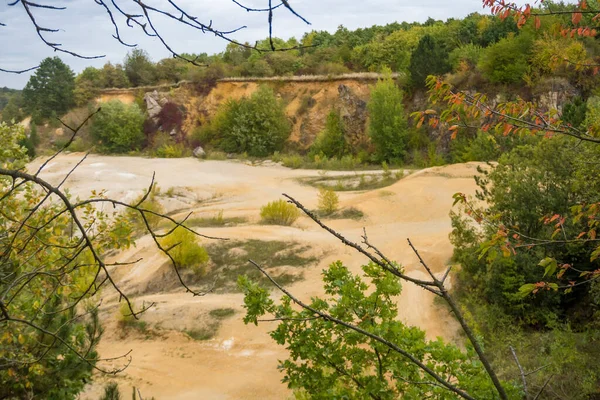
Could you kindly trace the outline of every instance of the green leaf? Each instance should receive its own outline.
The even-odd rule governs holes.
[[[544,275],[544,277],[553,275],[556,271],[557,267],[558,268],[556,259],[549,257],[547,257],[540,261],[538,265],[545,268]]]
[[[523,284],[519,289],[519,294],[523,297],[525,297],[531,293],[536,287],[536,285],[534,284]]]
[[[591,254],[591,256],[590,261],[594,261],[600,257],[600,247],[599,245]]]

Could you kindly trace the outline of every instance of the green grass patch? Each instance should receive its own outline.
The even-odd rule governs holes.
[[[150,328],[149,324],[145,321],[141,320],[139,316],[137,320],[132,314],[126,301],[122,301],[119,306],[117,314],[117,322],[118,326],[121,330],[121,336],[125,336],[128,332],[135,331],[141,334],[145,335],[146,339],[157,336],[157,332]],[[133,302],[132,305],[135,310],[135,305]]]
[[[350,208],[345,208],[332,213],[324,213],[318,210],[312,210],[311,212],[319,218],[322,219],[345,219],[360,220],[364,217],[364,213],[360,210],[354,207],[348,207]]]
[[[214,337],[218,331],[220,327],[220,323],[213,321],[204,327],[191,329],[182,331],[191,338],[195,340],[201,341],[208,340]]]
[[[214,285],[214,291],[218,293],[231,292],[238,292],[237,279],[239,275],[247,275],[254,280],[266,285],[272,285],[248,260],[253,260],[267,270],[279,284],[286,285],[304,278],[300,268],[315,264],[318,260],[314,257],[302,255],[311,247],[294,242],[250,240],[248,241],[223,241],[208,245],[206,249],[213,264],[204,277],[199,278],[196,282],[205,285]]]
[[[329,216],[328,218],[333,219],[348,219],[359,220],[363,218],[364,217],[364,213],[360,210],[354,207],[350,207],[338,211]]]
[[[361,174],[334,176],[325,176],[302,178],[298,178],[299,182],[308,185],[321,189],[329,189],[335,191],[358,191],[373,190],[389,186],[397,182],[403,177],[403,173],[385,173],[383,174]]]
[[[230,317],[234,315],[236,311],[232,308],[220,308],[218,309],[214,309],[209,312],[209,315],[212,317],[221,319]]]
[[[224,217],[222,209],[213,216],[205,217],[201,217],[191,218],[186,221],[186,225],[190,227],[214,227],[233,226],[245,223],[247,222],[247,218],[243,217]]]

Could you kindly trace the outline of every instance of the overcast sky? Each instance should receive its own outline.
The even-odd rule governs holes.
[[[102,59],[84,60],[55,52],[42,43],[22,6],[8,6],[6,0],[0,7],[0,22],[7,26],[0,26],[0,69],[23,69],[34,66],[45,57],[58,55],[77,72],[90,65],[100,67],[107,61],[121,63],[129,49],[112,38],[113,28],[105,11],[92,0],[39,0],[38,3],[68,7],[64,11],[32,9],[40,25],[46,28],[61,29],[58,33],[45,34],[48,40],[63,44],[63,48],[88,56],[105,55]],[[312,24],[307,25],[280,6],[274,14],[274,35],[286,39],[292,36],[300,38],[302,34],[313,29],[334,32],[340,24],[352,29],[403,21],[424,21],[429,17],[436,19],[446,19],[450,17],[463,17],[473,12],[483,12],[481,0],[455,0],[451,1],[429,0],[289,0],[290,4]],[[228,30],[244,25],[248,27],[231,36],[237,40],[253,42],[267,36],[267,14],[249,13],[241,9],[232,0],[176,0],[177,4],[203,22],[213,21],[213,27],[222,30]],[[226,45],[225,41],[156,16],[155,25],[177,52],[199,53],[206,52],[210,54],[222,51]],[[148,51],[155,61],[170,55],[156,38],[147,37],[137,28],[128,28],[123,18],[118,18],[119,26],[124,39]],[[15,75],[0,72],[0,87],[22,88],[29,78],[29,74]],[[265,0],[241,0],[245,5],[253,7],[264,7],[269,3]],[[147,3],[168,9],[168,0],[147,0]],[[132,0],[116,0],[117,4],[125,8],[132,5]]]

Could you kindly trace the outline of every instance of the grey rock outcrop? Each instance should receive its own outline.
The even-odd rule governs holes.
[[[168,99],[160,94],[158,91],[154,90],[153,92],[149,92],[144,95],[144,99],[146,106],[148,116],[156,122],[158,114],[159,114],[163,107],[168,101]]]
[[[197,158],[202,158],[206,157],[206,152],[200,145],[193,150],[193,156]]]

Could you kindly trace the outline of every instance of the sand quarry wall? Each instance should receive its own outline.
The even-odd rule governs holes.
[[[160,95],[186,108],[186,114],[183,129],[188,135],[197,127],[207,123],[215,114],[223,104],[230,100],[250,96],[261,85],[266,85],[272,88],[277,96],[284,101],[286,113],[292,125],[292,132],[289,140],[301,148],[307,148],[324,127],[328,113],[333,109],[339,111],[344,119],[353,126],[352,140],[365,141],[366,107],[371,87],[376,81],[377,75],[355,78],[307,79],[303,80],[291,79],[272,79],[222,80],[209,90],[199,90],[192,82],[185,82],[175,86],[159,86],[130,89],[104,89],[96,100],[102,102],[117,100],[127,103],[133,103],[136,97],[144,93],[157,91]]]

